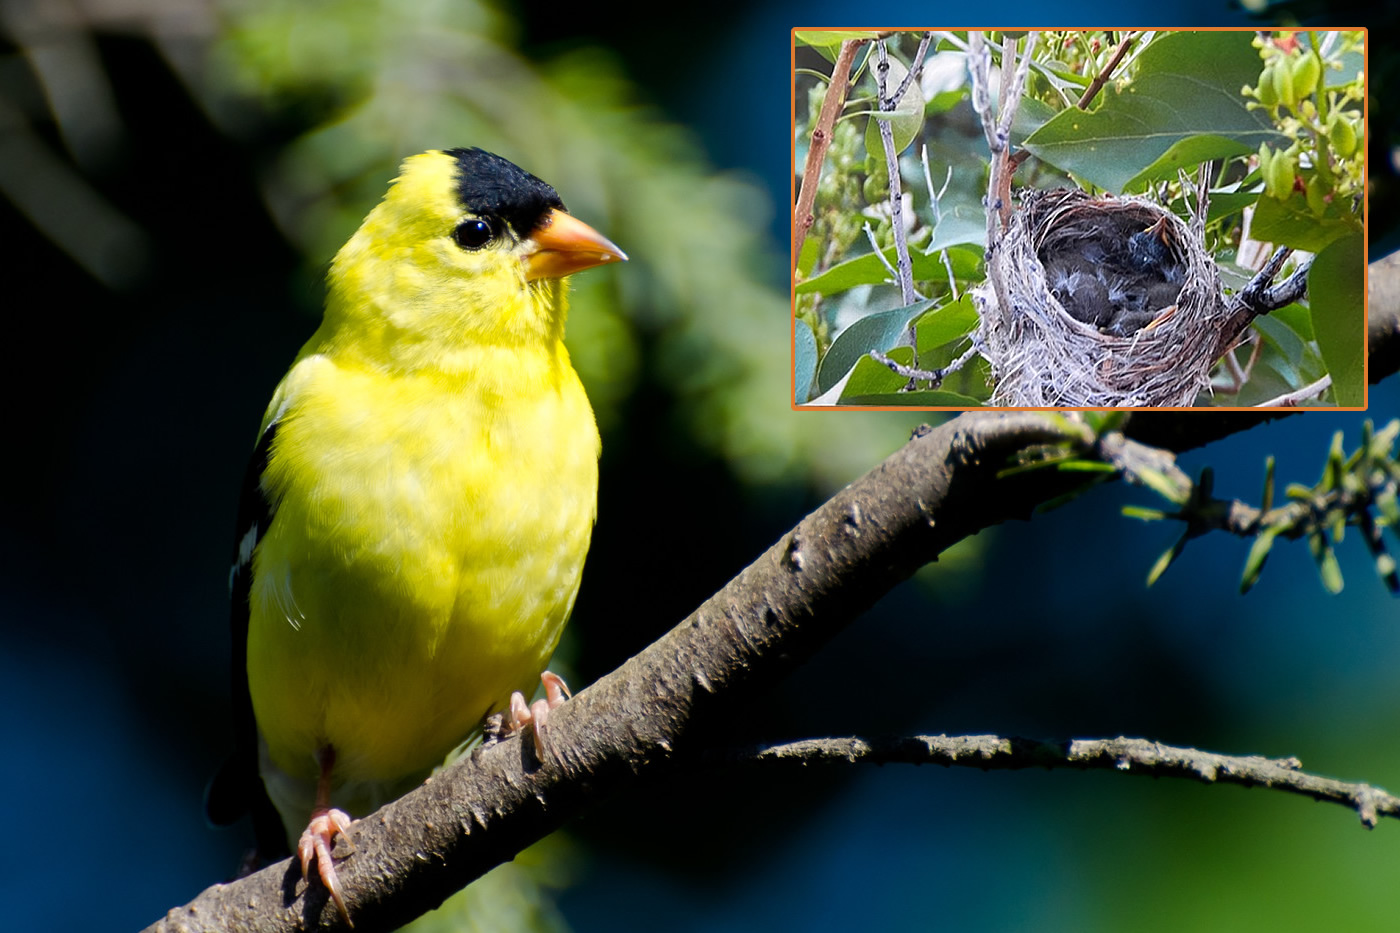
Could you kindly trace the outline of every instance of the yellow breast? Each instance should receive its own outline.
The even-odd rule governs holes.
[[[254,556],[248,648],[249,683],[258,724],[273,763],[293,777],[316,778],[316,749],[333,745],[339,781],[392,781],[434,766],[517,688],[528,693],[556,646],[577,592],[596,507],[598,435],[586,397],[561,345],[534,353],[483,346],[450,377],[431,371],[391,374],[313,354],[303,357],[289,374],[262,487],[276,510]]]

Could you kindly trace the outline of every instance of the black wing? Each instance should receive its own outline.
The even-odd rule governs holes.
[[[264,431],[245,471],[238,513],[233,564],[230,579],[230,625],[232,646],[231,689],[234,715],[235,751],[211,781],[205,799],[206,816],[215,825],[229,825],[251,810],[260,859],[273,860],[290,855],[281,821],[266,792],[258,771],[258,737],[247,677],[247,642],[249,622],[249,597],[254,549],[271,522],[272,508],[260,487],[277,427],[275,422]]]

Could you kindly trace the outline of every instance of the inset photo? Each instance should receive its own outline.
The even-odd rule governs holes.
[[[1364,409],[1366,402],[1366,30],[837,30],[793,29],[793,401],[796,408],[1268,408]]]

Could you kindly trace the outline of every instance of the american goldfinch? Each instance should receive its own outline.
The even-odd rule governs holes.
[[[335,838],[358,816],[408,791],[491,714],[509,709],[516,728],[533,722],[537,741],[545,712],[561,701],[562,681],[544,670],[574,603],[595,516],[599,438],[591,408],[562,341],[566,316],[565,275],[627,257],[607,239],[567,213],[554,188],[499,156],[476,149],[451,149],[415,155],[330,265],[324,319],[279,384],[265,414],[245,484],[232,586],[236,704],[246,707],[237,756],[211,789],[210,816],[224,822],[257,797],[257,773],[290,834],[307,827],[294,845],[306,876],[313,865],[344,919],[350,921],[331,854]],[[549,696],[530,709],[523,699],[539,677]],[[257,821],[262,835],[276,822],[264,811]]]

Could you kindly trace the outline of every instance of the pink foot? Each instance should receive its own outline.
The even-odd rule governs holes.
[[[318,875],[347,925],[353,927],[341,890],[331,851],[336,836],[345,834],[351,826],[351,819],[346,812],[336,809],[319,809],[314,811],[310,823],[298,841],[297,854],[302,870],[304,880],[308,880],[312,863],[316,864]],[[348,836],[344,836],[347,844],[351,844]]]
[[[548,670],[539,675],[547,696],[528,705],[524,696],[519,690],[511,695],[509,730],[512,734],[532,725],[536,756],[542,761],[546,752],[542,734],[550,711],[562,705],[571,692],[562,678]]]

